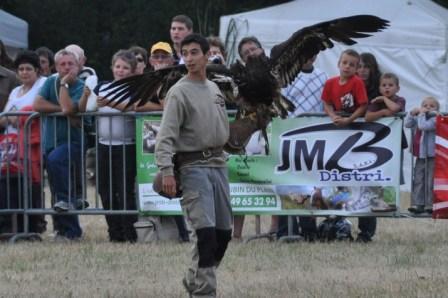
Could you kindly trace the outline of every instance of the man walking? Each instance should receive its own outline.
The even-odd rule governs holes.
[[[206,76],[206,67],[209,55],[209,45],[206,39],[200,35],[192,34],[183,39],[181,43],[181,53],[189,73],[169,90],[166,99],[166,106],[156,144],[155,153],[157,164],[163,175],[163,191],[169,195],[175,196],[177,183],[174,175],[175,171],[179,171],[183,196],[181,200],[182,209],[193,232],[194,247],[191,265],[183,281],[184,285],[191,297],[215,297],[217,285],[215,271],[223,257],[231,237],[231,228],[232,220],[227,165],[222,149],[223,145],[227,142],[229,134],[229,124],[226,111],[224,98],[216,84],[208,80]]]

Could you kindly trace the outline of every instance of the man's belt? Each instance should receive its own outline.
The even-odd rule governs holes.
[[[179,168],[184,165],[190,163],[197,161],[203,160],[207,160],[213,157],[220,157],[223,153],[223,147],[216,147],[214,148],[209,148],[203,151],[185,152],[177,152],[174,156],[173,163],[174,161],[175,168]]]

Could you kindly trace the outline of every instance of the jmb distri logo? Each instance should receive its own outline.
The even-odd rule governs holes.
[[[334,131],[347,131],[347,127],[337,127],[332,124],[320,124],[292,130],[283,133],[280,137],[281,139],[279,155],[281,164],[276,166],[276,173],[281,174],[289,171],[294,172],[310,171],[314,169],[318,171],[319,175],[320,181],[390,181],[391,177],[385,177],[382,169],[374,170],[392,159],[394,153],[386,147],[374,146],[387,137],[391,131],[389,127],[380,123],[372,122],[355,122],[350,124],[349,130],[353,134],[347,134],[346,140],[333,140],[330,138],[325,138],[325,134]],[[349,164],[341,162],[343,158],[347,159],[351,154],[356,163]],[[314,133],[318,133],[321,135],[310,144],[308,137]],[[368,137],[364,136],[366,133],[374,137]]]

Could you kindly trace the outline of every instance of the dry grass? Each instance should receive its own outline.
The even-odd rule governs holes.
[[[378,232],[374,242],[368,244],[350,243],[303,243],[281,244],[258,240],[245,244],[232,242],[222,265],[218,271],[218,297],[445,297],[445,282],[448,271],[448,256],[446,249],[448,234],[445,221],[441,220],[435,222],[430,219],[384,219],[379,219]],[[47,240],[41,243],[20,243],[12,245],[2,244],[0,258],[0,297],[187,297],[179,281],[189,261],[189,244],[162,243],[156,244],[112,244],[107,242],[105,220],[100,216],[85,216],[81,219],[86,236],[82,242],[70,244],[51,243]],[[244,234],[249,235],[254,229],[253,217],[248,217]],[[269,218],[263,217],[263,231],[268,228]]]

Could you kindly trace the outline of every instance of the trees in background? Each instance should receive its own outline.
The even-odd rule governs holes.
[[[206,35],[217,35],[219,31],[219,17],[223,15],[246,11],[287,2],[287,0],[246,0],[242,1],[208,0],[194,0],[186,1],[175,0],[159,1],[137,0],[126,1],[116,0],[57,0],[3,0],[0,5],[1,8],[27,21],[29,25],[29,48],[34,49],[40,46],[46,46],[55,51],[71,43],[80,44],[85,50],[89,65],[95,68],[101,78],[107,79],[111,78],[110,69],[110,60],[112,56],[118,49],[138,45],[147,49],[154,43],[161,40],[170,42],[169,31],[171,18],[178,14],[186,14],[193,19],[195,26],[194,31]]]
[[[194,31],[206,35],[217,35],[219,31],[219,16],[236,13],[288,2],[288,0],[242,0],[238,1],[218,0],[167,0],[163,1],[137,0],[124,1],[118,0],[38,0],[2,0],[0,4],[1,8],[29,22],[29,46],[31,50],[41,46],[46,46],[56,51],[70,43],[77,43],[85,49],[89,64],[96,69],[101,78],[110,79],[110,60],[113,54],[120,48],[127,48],[132,45],[139,45],[147,49],[154,43],[158,41],[170,41],[169,34],[170,21],[173,16],[179,14],[185,14],[191,17],[195,24]],[[448,8],[448,0],[432,0],[437,3]]]

